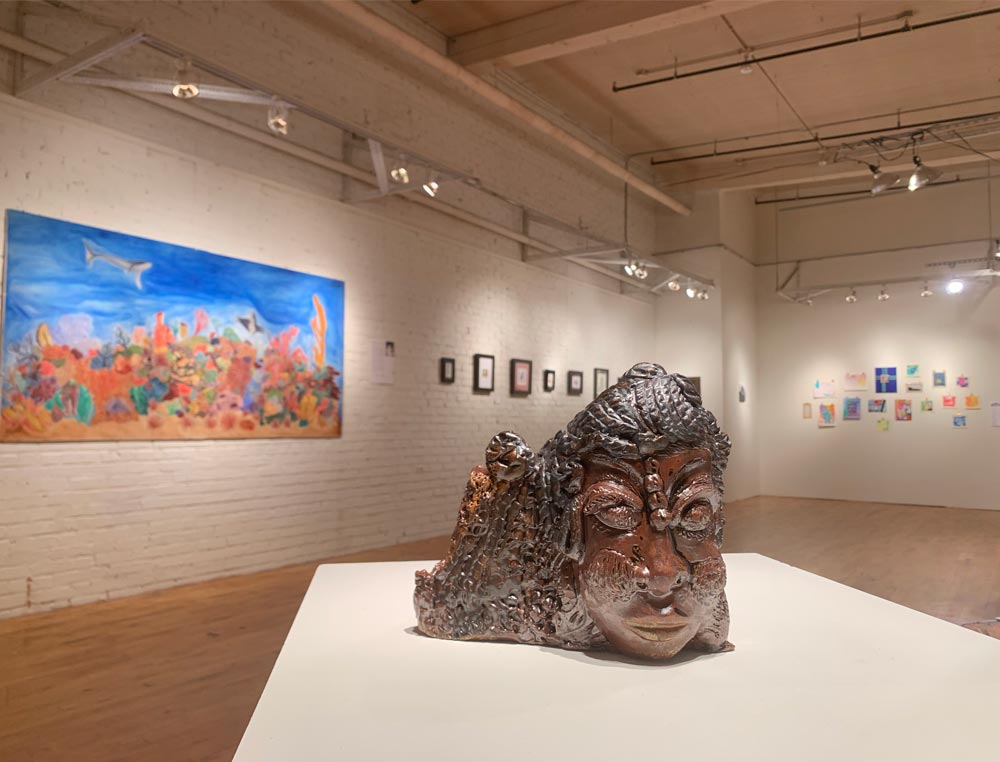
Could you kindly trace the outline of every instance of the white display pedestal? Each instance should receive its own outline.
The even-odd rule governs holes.
[[[317,570],[237,752],[236,762],[301,762],[347,760],[555,762],[726,761],[821,762],[984,760],[1000,756],[1000,642],[755,554],[726,555],[734,653],[682,656],[662,666],[633,663],[610,654],[586,654],[527,645],[435,640],[414,632],[413,571],[432,567],[432,562],[322,565]]]

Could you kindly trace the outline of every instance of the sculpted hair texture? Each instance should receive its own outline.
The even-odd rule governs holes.
[[[575,586],[575,566],[582,553],[581,513],[577,499],[584,478],[584,458],[636,459],[687,448],[705,448],[712,456],[712,480],[720,492],[730,444],[689,378],[667,372],[657,364],[637,364],[548,441],[536,456],[519,435],[507,431],[492,438],[486,452],[486,466],[472,470],[448,556],[429,572],[417,572],[415,604],[421,632],[438,637],[465,639],[517,640],[579,649],[604,647],[606,642],[585,610]]]

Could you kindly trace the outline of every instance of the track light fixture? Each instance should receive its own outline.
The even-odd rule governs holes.
[[[640,280],[645,280],[648,276],[648,270],[645,264],[640,261],[630,259],[624,266],[623,268],[626,274]]]
[[[852,288],[849,294],[845,298],[845,302],[852,304],[857,302],[858,298],[856,294],[856,290]]]
[[[667,284],[667,288],[671,291],[677,292],[682,288],[678,280],[675,278],[670,280]]]
[[[994,243],[993,251],[993,255],[995,259],[1000,259],[1000,239],[997,239]]]
[[[428,181],[423,184],[422,187],[425,193],[432,198],[436,196],[440,186],[436,179],[436,173],[432,173]]]
[[[946,287],[947,292],[952,295],[956,295],[962,293],[964,289],[964,282],[960,279],[956,279],[949,281]]]
[[[288,105],[275,97],[269,107],[267,122],[268,128],[275,134],[284,136],[288,134],[289,124]]]
[[[172,92],[174,96],[180,99],[190,99],[199,96],[200,89],[194,74],[190,59],[183,59],[178,62],[176,80],[172,88]]]
[[[698,292],[694,287],[690,286],[685,289],[685,294],[687,297],[692,299],[695,298]]]
[[[886,301],[890,299],[890,295],[884,286],[880,291],[880,292],[877,298],[878,301],[882,302]]]
[[[899,184],[901,180],[900,176],[895,173],[883,173],[877,165],[868,165],[873,177],[871,189],[872,195],[876,195]]]
[[[909,179],[908,186],[908,190],[912,192],[925,186],[933,182],[941,176],[942,171],[923,165],[919,157],[915,153],[913,159],[915,168]]]
[[[744,55],[742,66],[740,67],[739,72],[744,75],[753,73],[753,62],[752,55],[748,50]]]
[[[925,298],[933,296],[933,291],[930,289],[928,284],[924,283],[923,287],[920,293],[921,297]]]
[[[409,174],[405,166],[400,166],[390,170],[390,177],[392,181],[398,184],[409,184]]]

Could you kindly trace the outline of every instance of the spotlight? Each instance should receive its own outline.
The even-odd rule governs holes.
[[[927,283],[925,283],[921,292],[920,293],[921,297],[925,298],[933,296],[933,291],[929,287]]]
[[[695,298],[697,292],[695,288],[689,286],[685,291],[686,296],[689,298]]]
[[[845,297],[845,301],[852,304],[857,302],[858,300],[855,289],[852,288],[849,294]]]
[[[882,302],[886,301],[890,299],[890,295],[884,287],[880,291],[880,292],[877,298],[878,301]]]
[[[702,290],[699,296],[702,300],[709,300],[709,292],[706,290]]]
[[[288,134],[289,125],[287,104],[274,98],[269,108],[267,123],[269,129],[275,134],[284,136]]]
[[[638,263],[635,265],[634,276],[641,280],[647,279],[648,275],[648,271],[646,267],[643,263]]]
[[[739,70],[740,73],[745,75],[753,73],[752,56],[748,51],[744,56],[743,63]]]
[[[911,192],[921,188],[937,179],[942,175],[941,171],[933,168],[924,166],[918,156],[914,155],[913,159],[915,167],[915,169],[909,179],[908,188]]]
[[[435,197],[439,189],[439,184],[436,180],[436,174],[432,174],[430,178],[422,187],[425,193],[432,198]]]
[[[876,195],[895,186],[900,183],[901,179],[896,173],[883,173],[880,168],[874,165],[869,165],[873,178],[871,189],[872,195]]]
[[[993,254],[994,258],[1000,259],[1000,239],[997,239],[994,243],[994,252]]]
[[[393,181],[399,184],[405,184],[409,183],[409,177],[407,169],[401,166],[390,170],[390,176]]]
[[[180,99],[190,99],[199,95],[200,90],[195,77],[190,60],[185,59],[178,62],[176,81],[172,88],[172,92],[174,96]]]
[[[626,264],[625,264],[623,268],[625,273],[630,276],[633,276],[636,270],[636,266],[631,260]]]
[[[667,284],[667,288],[671,291],[675,292],[680,290],[681,286],[679,282],[675,279],[671,279]]]
[[[807,306],[813,306],[813,302],[812,298],[807,298],[803,303]]]
[[[956,295],[962,293],[964,289],[964,282],[961,280],[956,278],[949,281],[946,287],[947,292],[952,295]]]
[[[836,161],[836,151],[829,148],[821,150],[817,161],[819,167],[824,167]]]

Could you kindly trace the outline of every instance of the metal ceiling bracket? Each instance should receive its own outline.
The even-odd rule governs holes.
[[[145,36],[143,32],[133,29],[128,29],[109,36],[53,64],[47,68],[26,78],[15,87],[15,96],[22,97],[53,81],[66,79],[77,73],[97,64],[143,41]]]

